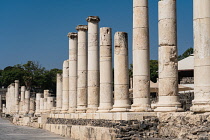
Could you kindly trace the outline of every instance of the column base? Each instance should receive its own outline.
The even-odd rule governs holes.
[[[128,112],[129,111],[131,107],[130,102],[129,100],[115,100],[115,104],[113,106],[113,110],[112,108],[111,112]]]
[[[101,106],[100,108],[99,106],[97,113],[106,113],[110,112],[110,111],[112,108],[112,106],[106,107]]]
[[[197,101],[193,100],[192,103],[193,104],[191,108],[189,109],[193,112],[200,112],[198,113],[210,112],[210,101]]]
[[[67,112],[71,113],[75,113],[76,112],[76,108],[69,108],[69,111]]]
[[[159,101],[156,105],[156,109],[153,110],[156,112],[180,112],[184,110],[181,108],[181,104],[178,100],[178,96],[159,96]]]
[[[134,102],[131,107],[130,111],[133,112],[151,112],[152,111],[150,103],[149,98],[138,98],[134,99]]]
[[[98,109],[98,107],[88,107],[86,113],[96,113],[96,112]]]
[[[64,114],[68,113],[68,109],[64,110],[60,110],[62,111],[59,113]]]
[[[82,107],[84,106],[80,106],[76,108],[76,113],[86,113],[86,108],[87,110],[86,106]]]

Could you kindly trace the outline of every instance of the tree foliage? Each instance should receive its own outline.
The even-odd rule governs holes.
[[[19,80],[20,81],[20,85],[25,85],[27,89],[30,89],[31,91],[38,92],[43,92],[44,89],[48,89],[53,93],[55,93],[56,89],[56,74],[58,73],[62,73],[62,70],[58,69],[55,69],[47,70],[43,67],[37,62],[33,61],[29,61],[25,64],[18,64],[14,66],[9,66],[4,69],[5,70],[0,70],[0,86],[2,86],[6,87],[10,84],[14,82],[15,80]]]
[[[154,82],[156,82],[158,77],[158,61],[156,60],[150,60],[150,80]],[[133,64],[130,64],[129,73],[129,77],[133,77]]]
[[[192,53],[193,55],[193,50],[194,52],[193,48],[188,48],[183,54],[178,56],[178,60],[181,60],[191,55]]]

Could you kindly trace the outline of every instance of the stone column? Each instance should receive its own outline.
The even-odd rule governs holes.
[[[0,112],[2,112],[2,95],[0,95]]]
[[[128,66],[128,37],[127,33],[123,32],[116,32],[114,36],[114,77],[114,102],[113,109],[110,111],[115,112],[124,112],[129,110],[130,109],[129,92],[129,85]]]
[[[39,93],[36,93],[36,109],[35,114],[40,114],[40,103],[41,95],[43,94]]]
[[[28,90],[26,90],[25,94],[24,107],[25,105],[24,110],[25,114],[28,114],[30,109],[30,91]]]
[[[34,98],[30,98],[30,105],[28,106],[30,106],[29,110],[29,114],[33,116],[33,115],[35,112],[35,99]]]
[[[67,60],[65,60],[63,64],[63,84],[62,89],[63,87],[62,98],[62,113],[66,113],[68,112],[69,104],[69,61]]]
[[[194,0],[193,3],[194,13],[193,17],[194,35],[194,99],[192,102],[193,106],[191,107],[191,111],[196,112],[210,112],[210,0]]]
[[[20,106],[20,111],[21,113],[19,114],[24,114],[24,101],[25,97],[23,96],[25,96],[25,92],[26,88],[25,86],[21,86],[21,93]]]
[[[40,113],[43,113],[44,111],[44,98],[40,98]]]
[[[154,110],[156,111],[165,112],[181,111],[181,105],[178,99],[177,92],[178,94],[178,71],[177,50],[177,40],[176,19],[176,0],[162,0],[158,2],[159,8],[159,46],[160,44],[159,51],[159,92],[158,90],[159,96],[159,100],[156,106],[158,107]]]
[[[70,33],[68,34],[69,40],[69,113],[72,113],[76,111],[77,103],[77,41],[78,43],[77,33]]]
[[[130,89],[133,89],[133,78],[131,76],[130,81]]]
[[[47,101],[48,107],[47,108],[47,112],[49,112],[53,109],[54,105],[54,97],[47,97]]]
[[[87,25],[78,25],[76,28],[76,29],[78,32],[78,62],[77,69],[78,67],[77,78],[78,78],[77,83],[77,111],[78,113],[82,113],[86,112],[87,104],[87,32],[88,28]]]
[[[149,58],[150,60],[149,53],[149,34],[148,13],[148,0],[133,0],[133,84],[134,82],[133,89],[133,102],[132,107],[130,111],[138,112],[141,111],[149,111],[151,110],[150,103],[150,75]]]
[[[99,80],[100,82],[99,75],[99,50],[98,31],[98,22],[100,21],[99,17],[95,16],[90,16],[86,19],[88,23],[88,105],[87,112],[94,112],[97,110],[99,103]]]
[[[112,62],[112,32],[111,28],[107,27],[102,27],[104,28],[100,28],[100,102],[99,107],[97,112],[110,112],[110,110],[112,109],[113,103],[112,105],[113,95],[113,88],[112,83],[113,85]]]
[[[15,95],[15,83],[11,83],[10,90],[10,100],[11,104],[10,108],[11,114],[15,114],[16,112],[16,108]]]
[[[61,110],[62,106],[62,74],[59,74],[58,72],[57,77],[57,83],[56,88],[57,86],[56,91],[56,110],[59,111]]]
[[[47,97],[49,97],[49,90],[44,90],[44,111],[42,112],[46,112],[47,110],[47,104],[48,106],[47,101]]]
[[[15,80],[15,112],[18,113],[19,111],[19,80]]]

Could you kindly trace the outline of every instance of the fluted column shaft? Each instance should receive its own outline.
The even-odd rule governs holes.
[[[76,28],[78,32],[78,65],[78,69],[77,76],[78,74],[77,87],[77,112],[83,113],[86,112],[87,106],[87,32],[88,28],[87,25],[78,25]]]
[[[28,90],[26,90],[25,94],[24,107],[25,105],[24,110],[25,114],[28,114],[30,109],[30,91]]]
[[[72,113],[76,111],[77,103],[77,49],[78,37],[77,33],[70,33],[68,34],[69,40],[69,112]]]
[[[67,113],[69,106],[69,61],[67,60],[65,60],[63,64],[63,84],[62,89],[63,87],[62,96],[62,113]]]
[[[165,112],[170,111],[181,111],[181,105],[180,103],[177,95],[178,91],[178,71],[177,50],[177,35],[176,14],[176,0],[162,0],[158,2],[159,10],[159,46],[160,44],[159,51],[159,100],[157,104],[157,109],[156,107],[155,111]]]
[[[194,39],[194,99],[192,102],[193,106],[191,107],[191,111],[196,112],[210,112],[210,0],[194,0],[193,3],[193,19]]]
[[[15,112],[18,113],[19,111],[19,80],[15,80]]]
[[[99,80],[100,82],[99,75],[99,52],[98,29],[98,22],[100,21],[99,17],[95,16],[90,16],[86,19],[88,23],[88,107],[87,112],[94,112],[97,110],[99,103]]]
[[[30,105],[28,106],[30,106],[29,110],[29,114],[32,115],[35,113],[35,99],[34,98],[30,98]]]
[[[150,105],[150,78],[149,57],[149,35],[148,14],[148,0],[133,0],[133,84],[134,82],[133,89],[133,104],[131,110],[132,111],[149,111],[151,110]]]
[[[44,98],[40,98],[40,113],[43,113],[44,111]]]
[[[113,109],[110,111],[117,112],[124,112],[129,110],[130,109],[129,92],[129,85],[128,66],[128,37],[127,33],[123,32],[116,32],[114,38],[114,79],[114,102]]]
[[[56,92],[56,110],[59,111],[61,110],[62,106],[62,74],[59,74],[58,72],[57,77]]]
[[[112,109],[113,103],[113,88],[112,83],[113,85],[112,62],[112,32],[111,28],[107,27],[102,27],[104,28],[100,28],[100,101],[99,105],[98,112],[108,112]]]
[[[48,106],[47,101],[47,97],[49,97],[49,90],[44,90],[44,112],[48,111],[47,110],[47,104]]]
[[[36,114],[40,114],[40,103],[41,95],[43,94],[39,93],[36,93]]]

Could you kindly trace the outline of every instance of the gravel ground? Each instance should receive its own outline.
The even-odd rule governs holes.
[[[18,126],[13,124],[7,120],[0,118],[0,140],[67,140],[67,138],[62,137],[58,135],[52,133],[48,131],[42,129],[38,129],[30,127],[22,126]],[[69,138],[68,140],[70,140]]]

